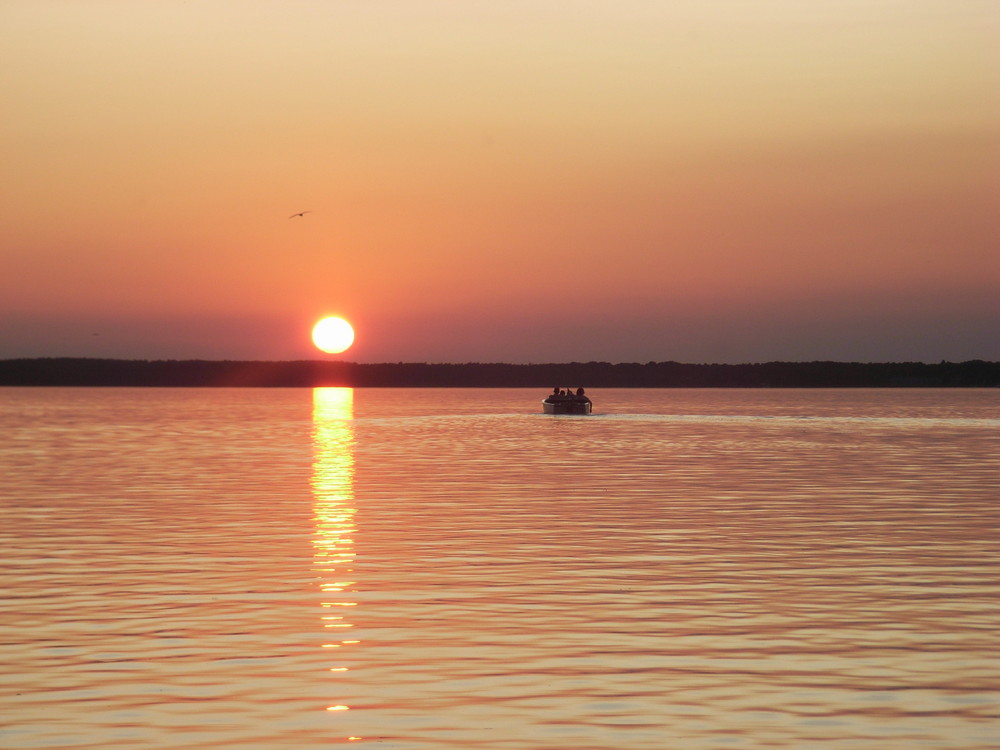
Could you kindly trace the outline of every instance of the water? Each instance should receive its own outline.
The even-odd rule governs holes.
[[[541,393],[519,390],[0,389],[0,748],[327,748],[343,744],[412,749],[773,748],[974,750],[1000,747],[1000,606],[1000,390],[617,390],[592,393],[596,414],[585,418],[540,415]]]

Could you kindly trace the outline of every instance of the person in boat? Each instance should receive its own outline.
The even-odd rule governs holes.
[[[583,402],[591,403],[590,399],[585,394],[584,388],[580,387],[576,390],[575,398],[578,400],[585,401]]]
[[[575,398],[571,389],[567,388],[563,389],[556,387],[551,394],[548,395],[545,400],[550,402],[554,402],[572,400]]]

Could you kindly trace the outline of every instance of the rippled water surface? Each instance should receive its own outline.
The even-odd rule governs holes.
[[[999,747],[1000,655],[1000,390],[595,390],[595,414],[584,418],[540,415],[540,393],[522,390],[0,389],[0,748],[324,748],[344,744],[407,749],[644,748],[986,749]]]

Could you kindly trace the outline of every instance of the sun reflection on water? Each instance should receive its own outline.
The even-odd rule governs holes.
[[[354,471],[353,388],[327,387],[313,389],[313,468],[311,480],[313,499],[315,532],[313,537],[314,569],[320,579],[319,588],[326,596],[320,605],[331,613],[322,615],[321,622],[331,638],[321,646],[330,649],[358,644],[359,640],[334,640],[339,636],[344,636],[353,625],[345,615],[332,613],[350,611],[341,608],[356,606],[357,602],[350,599],[356,583],[353,578],[355,518]],[[326,707],[326,711],[347,711],[350,706],[338,704]],[[332,666],[330,672],[347,672],[348,667]]]

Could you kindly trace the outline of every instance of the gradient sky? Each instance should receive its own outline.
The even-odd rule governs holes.
[[[864,361],[1000,359],[1000,4],[993,0],[619,0],[420,0],[197,0],[4,0],[0,1],[2,210],[0,217],[0,358],[46,356],[464,362],[632,361],[737,362],[826,359]],[[356,325],[357,343],[342,356],[321,355],[309,342],[311,324],[325,314],[340,314]]]

